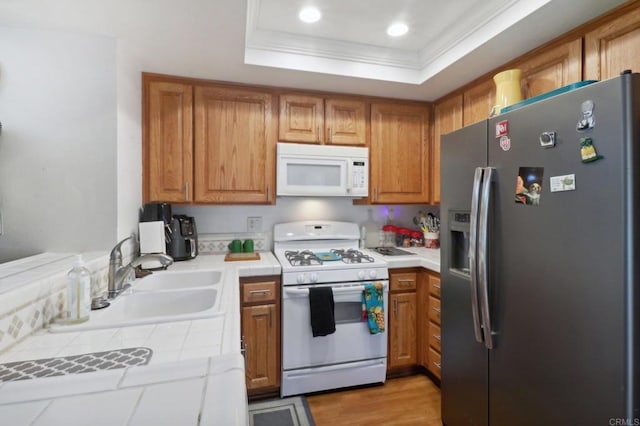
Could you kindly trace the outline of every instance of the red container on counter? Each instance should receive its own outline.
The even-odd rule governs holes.
[[[409,247],[410,247],[411,244],[410,239],[411,230],[407,228],[398,228],[396,232],[396,246]]]
[[[410,237],[411,247],[422,247],[423,245],[423,233],[420,231],[411,231]]]

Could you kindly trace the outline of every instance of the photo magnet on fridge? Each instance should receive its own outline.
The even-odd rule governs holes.
[[[532,205],[539,205],[542,191],[543,176],[544,168],[542,167],[520,167],[516,181],[515,201],[517,204]]]

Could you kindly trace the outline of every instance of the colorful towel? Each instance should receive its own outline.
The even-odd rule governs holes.
[[[385,331],[383,284],[379,282],[372,284],[365,284],[365,288],[363,291],[362,300],[363,320],[367,320],[371,335],[372,334],[377,334]]]

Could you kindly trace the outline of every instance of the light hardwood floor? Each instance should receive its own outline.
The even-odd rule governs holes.
[[[401,378],[388,379],[384,386],[376,386],[307,396],[307,400],[317,426],[402,425],[441,426],[440,397],[440,390],[429,378],[423,375],[415,375]]]

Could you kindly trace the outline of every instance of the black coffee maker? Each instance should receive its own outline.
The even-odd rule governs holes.
[[[166,202],[152,202],[144,205],[141,214],[140,222],[149,222],[162,221],[165,225],[165,231],[166,253],[176,261],[194,259],[197,255],[197,232],[194,218],[186,215],[172,215],[171,204]]]
[[[167,253],[175,259],[173,260],[187,260],[195,258],[198,253],[198,243],[196,226],[194,217],[183,215],[173,215],[171,226],[172,236],[171,242],[167,244],[168,249]]]

